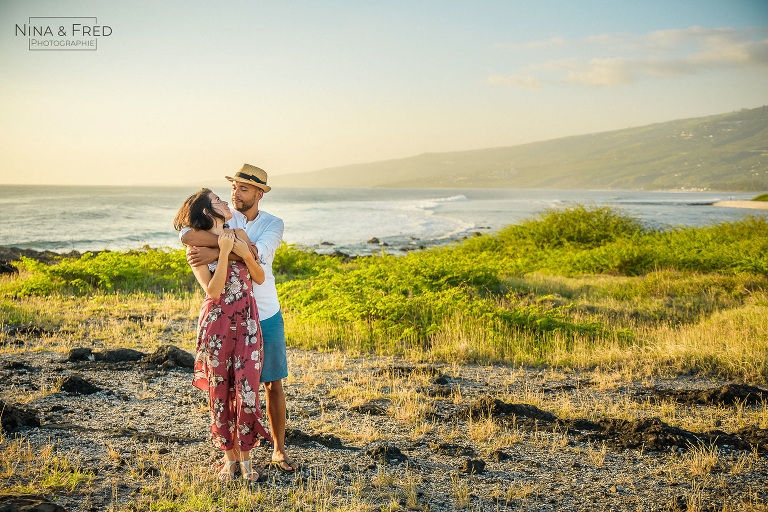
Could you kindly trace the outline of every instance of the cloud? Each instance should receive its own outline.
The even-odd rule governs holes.
[[[493,76],[488,78],[488,83],[528,89],[540,89],[544,82],[559,82],[564,84],[597,87],[611,87],[632,84],[647,78],[672,78],[726,68],[768,67],[768,28],[738,30],[731,28],[711,28],[695,26],[690,28],[657,31],[641,35],[623,34],[603,34],[576,40],[568,40],[561,38],[515,45],[515,49],[553,49],[562,50],[592,48],[596,51],[609,51],[610,57],[575,58],[571,57],[546,60],[529,64],[523,71],[507,77]],[[541,78],[544,73],[549,74],[547,79]]]

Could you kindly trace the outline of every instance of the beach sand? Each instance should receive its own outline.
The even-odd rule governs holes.
[[[737,208],[758,209],[768,209],[768,202],[764,201],[722,201],[713,203],[713,206],[733,207]]]

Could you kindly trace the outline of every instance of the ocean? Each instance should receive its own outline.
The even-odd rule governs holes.
[[[530,217],[545,209],[576,204],[613,205],[642,220],[646,225],[656,228],[670,226],[700,226],[737,220],[752,215],[766,215],[760,211],[712,206],[708,203],[723,200],[749,199],[754,195],[710,192],[686,192],[448,189],[272,189],[260,202],[261,209],[282,218],[285,223],[284,241],[324,253],[341,252],[364,255],[383,250],[400,255],[404,250],[445,244],[477,232],[488,233]],[[181,248],[172,224],[173,218],[184,199],[196,191],[195,187],[14,186],[3,186],[0,210],[5,221],[0,224],[0,245],[58,252],[101,250],[125,250],[145,247],[162,248]],[[211,187],[220,197],[229,199],[229,188],[226,183],[221,187]],[[366,243],[375,236],[381,244]]]

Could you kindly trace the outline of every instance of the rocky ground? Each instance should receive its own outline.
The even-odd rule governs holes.
[[[368,510],[766,510],[768,495],[768,433],[753,418],[767,420],[768,391],[760,387],[690,378],[637,382],[606,381],[600,374],[493,366],[411,363],[384,357],[355,357],[290,349],[291,376],[285,381],[289,412],[288,442],[291,455],[303,464],[297,476],[270,471],[258,486],[261,492],[291,497],[291,489],[306,489],[308,481],[321,481],[326,505]],[[5,446],[20,438],[36,446],[48,446],[92,475],[89,484],[43,492],[37,505],[23,505],[21,469],[3,457],[2,487],[16,490],[14,496],[0,496],[0,510],[64,510],[73,511],[146,509],[171,468],[213,480],[204,470],[218,455],[209,442],[205,396],[191,385],[191,355],[168,345],[151,354],[129,349],[99,351],[84,347],[67,353],[16,349],[0,352],[0,405]],[[673,427],[653,413],[677,409],[688,416],[705,418],[700,428]],[[6,326],[5,343],[43,334],[23,327]],[[269,454],[267,447],[255,450],[255,459],[265,463]]]

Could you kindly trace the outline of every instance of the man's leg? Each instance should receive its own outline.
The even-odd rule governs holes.
[[[285,446],[286,410],[286,401],[281,379],[288,377],[286,347],[282,314],[279,312],[273,316],[260,322],[264,341],[264,356],[261,379],[265,387],[267,412],[270,424],[270,428],[274,443],[272,461],[288,461],[279,463],[280,469],[284,471],[293,471],[299,467],[287,457]]]
[[[282,386],[282,380],[276,380],[271,382],[265,382],[267,412],[269,419],[270,427],[274,442],[274,447],[272,457],[272,461],[286,461],[279,463],[283,470],[290,471],[297,469],[298,465],[289,459],[286,453],[285,446],[286,410],[286,404],[284,392]]]

